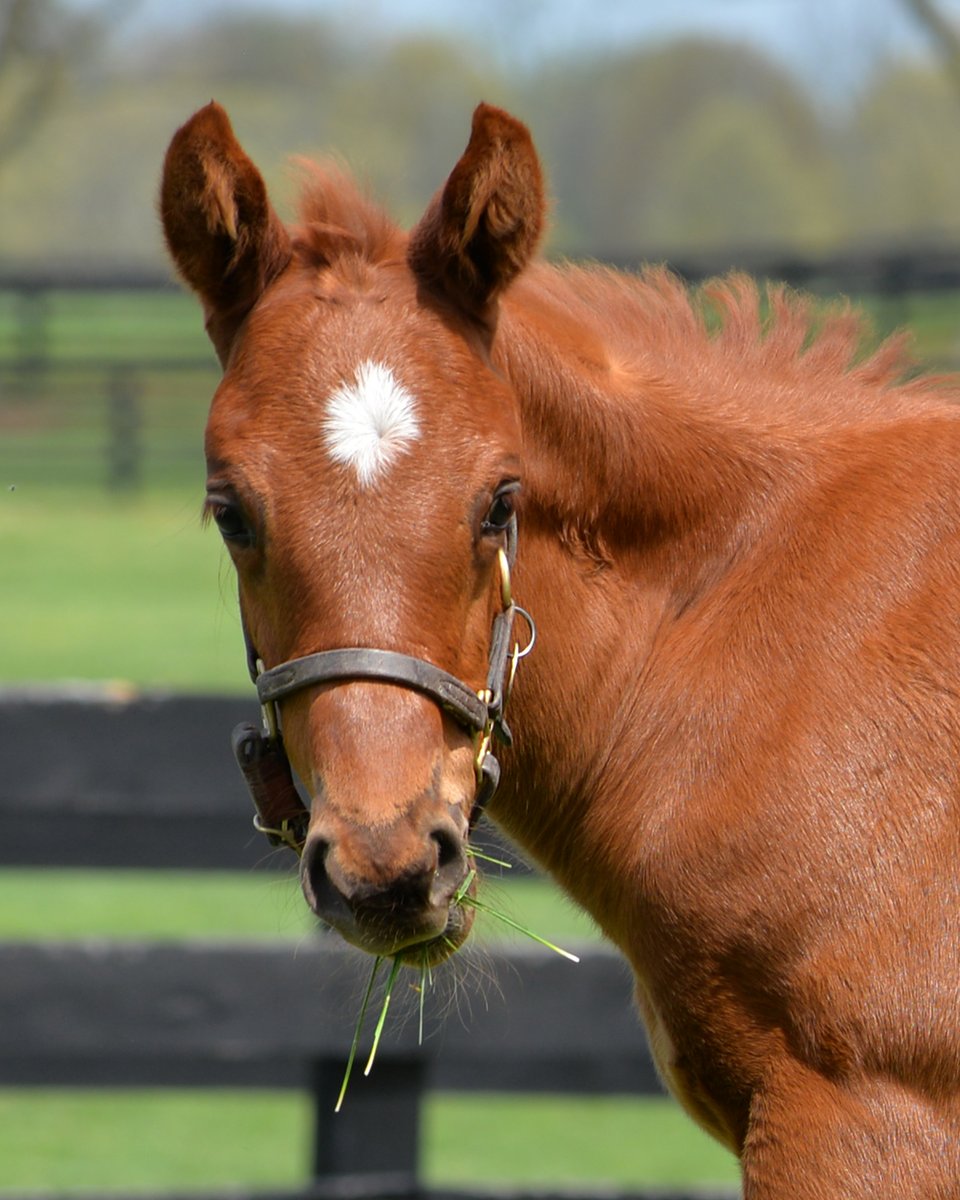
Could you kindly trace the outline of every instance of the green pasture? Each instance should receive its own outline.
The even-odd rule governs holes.
[[[203,331],[199,308],[186,293],[173,286],[168,290],[118,291],[48,290],[27,294],[0,290],[0,363],[15,361],[20,355],[41,354],[53,364],[115,362],[134,364],[180,360],[213,358]]]
[[[0,488],[0,611],[0,678],[5,682],[76,680],[118,681],[146,688],[233,691],[249,686],[230,566],[214,529],[200,527],[201,481],[196,486],[111,496],[98,489],[74,489],[38,484]]]
[[[122,688],[231,692],[248,689],[232,573],[214,530],[199,525],[203,472],[201,442],[206,405],[217,378],[193,303],[173,293],[121,296],[54,294],[46,298],[43,320],[0,292],[0,684],[106,681]],[[0,1089],[0,1190],[147,1189],[296,1185],[306,1177],[312,1116],[305,1097],[278,1093],[182,1092],[114,1093]],[[423,1135],[427,1178],[431,1184],[513,1183],[542,1186],[587,1182],[620,1186],[734,1183],[735,1164],[667,1101],[618,1097],[582,1099],[442,1096],[429,1100]],[[254,875],[52,872],[23,870],[0,875],[0,938],[267,936],[297,942],[314,935],[292,879]],[[880,325],[909,322],[921,358],[941,362],[956,358],[960,310],[956,296],[922,296],[874,306]],[[593,935],[590,924],[544,884],[515,881],[501,887],[499,900],[519,920],[559,942]],[[122,390],[133,394],[142,486],[108,489],[111,405]],[[39,353],[47,364],[38,371],[24,365]],[[503,936],[487,919],[483,936]]]
[[[31,1191],[144,1190],[296,1186],[306,1181],[313,1116],[307,1098],[288,1093],[178,1092],[0,1091],[0,1190]],[[626,1098],[591,1098],[443,1095],[431,1097],[425,1107],[422,1135],[426,1183],[433,1186],[560,1185],[586,1184],[630,1188],[646,1185],[735,1184],[738,1178],[732,1157],[689,1128],[689,1120],[667,1101]]]

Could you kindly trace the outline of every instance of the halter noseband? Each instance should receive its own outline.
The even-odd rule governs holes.
[[[318,684],[370,680],[406,687],[430,698],[475,740],[476,793],[468,824],[472,828],[499,785],[500,766],[491,748],[494,737],[509,746],[512,738],[503,716],[519,660],[531,651],[537,635],[532,617],[512,600],[510,570],[516,551],[516,518],[507,528],[507,548],[499,552],[501,607],[493,621],[486,687],[480,692],[428,661],[397,652],[367,647],[337,649],[306,655],[263,671],[244,622],[248,664],[263,712],[264,730],[246,723],[235,727],[232,747],[256,806],[255,827],[275,845],[285,844],[300,855],[306,838],[309,812],[300,799],[283,743],[277,703],[293,693]],[[523,650],[515,641],[511,647],[514,618],[519,612],[529,627],[530,638]]]

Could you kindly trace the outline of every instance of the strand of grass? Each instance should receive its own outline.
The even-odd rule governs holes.
[[[472,896],[462,895],[459,900],[460,903],[471,906],[491,916],[554,952],[575,963],[580,963],[579,957],[538,935],[531,930],[492,906]]]
[[[378,955],[374,960],[373,966],[361,1006],[340,1090],[334,1112],[339,1113],[343,1103],[351,1075],[367,1010],[372,993],[376,977],[383,959]]]
[[[477,873],[475,869],[471,868],[468,872],[465,878],[457,890],[453,898],[452,904],[459,904],[463,902],[473,882],[477,878]]]
[[[466,854],[471,857],[493,864],[505,869],[512,869],[513,864],[478,850],[474,847],[466,847]]]
[[[390,1003],[395,982],[401,968],[401,959],[399,955],[394,957],[390,974],[387,983],[380,1015],[375,1029],[373,1042],[363,1076],[369,1076],[375,1059]]]

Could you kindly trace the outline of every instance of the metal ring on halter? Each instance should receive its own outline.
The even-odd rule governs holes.
[[[302,854],[306,835],[305,821],[298,817],[281,820],[279,827],[273,827],[266,824],[258,811],[253,817],[253,826],[256,831],[266,836],[276,846],[285,845],[294,851],[299,858]]]
[[[537,637],[537,630],[535,622],[530,613],[524,607],[514,604],[515,614],[521,616],[527,624],[530,635],[525,648],[516,650],[516,658],[519,660],[528,656],[532,651],[536,643]],[[519,646],[519,642],[515,645]]]

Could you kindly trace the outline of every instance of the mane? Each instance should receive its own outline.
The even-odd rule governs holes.
[[[565,540],[602,566],[614,560],[613,544],[633,545],[641,528],[648,541],[670,530],[737,528],[752,495],[782,487],[789,478],[803,479],[840,441],[848,447],[864,433],[943,411],[960,398],[956,380],[905,377],[913,368],[905,336],[893,336],[868,353],[869,322],[848,304],[828,309],[779,285],[761,291],[751,279],[737,274],[692,290],[662,266],[631,275],[596,266],[555,268],[542,263],[528,271],[506,297],[495,354],[516,389],[531,437],[547,451],[548,468],[527,481],[540,506],[554,514]]]
[[[320,162],[298,159],[298,166],[304,177],[298,205],[299,224],[294,231],[294,251],[307,266],[331,266],[347,258],[373,265],[401,258],[405,250],[406,236],[381,206],[372,199],[342,165],[331,160]]]
[[[583,329],[596,329],[605,346],[605,357],[621,377],[630,375],[641,385],[647,379],[667,380],[714,407],[772,426],[790,424],[839,426],[871,418],[894,417],[921,407],[960,400],[960,384],[955,378],[919,374],[907,330],[878,341],[867,316],[845,300],[826,303],[777,283],[760,286],[751,278],[738,272],[691,289],[665,267],[649,267],[634,275],[599,267],[569,266],[538,274],[537,285]]]

